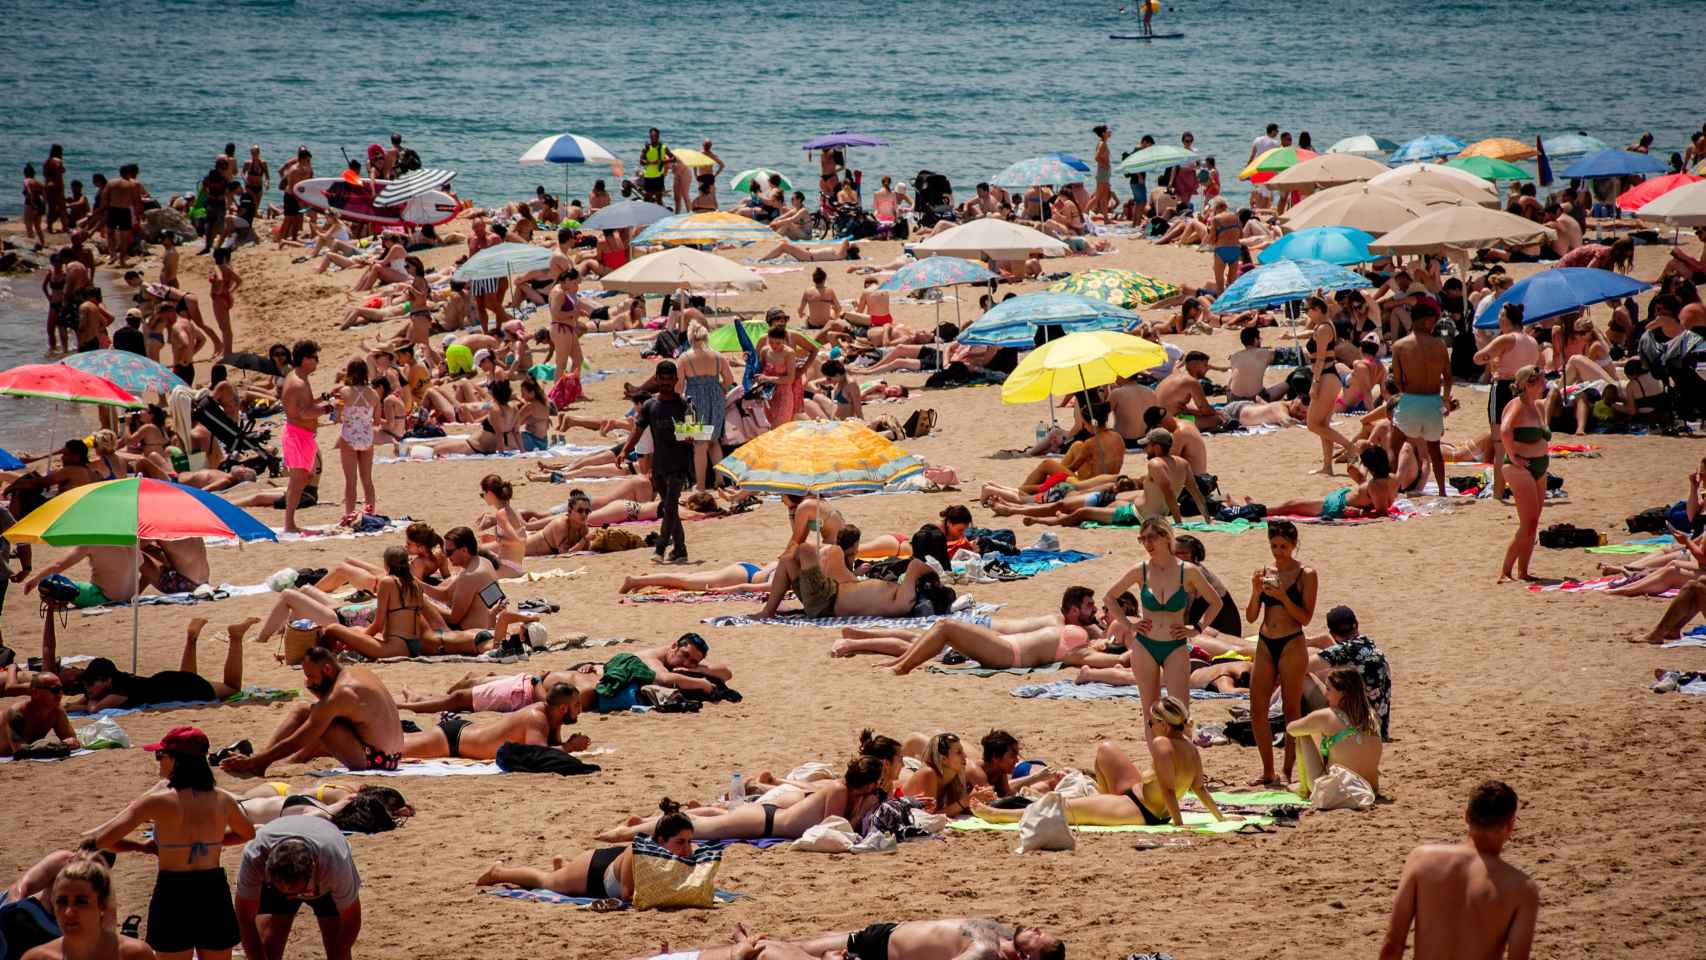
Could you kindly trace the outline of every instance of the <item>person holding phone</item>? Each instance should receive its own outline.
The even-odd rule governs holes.
[[[495,565],[479,551],[477,537],[469,527],[459,526],[447,531],[444,538],[445,555],[450,562],[459,568],[458,572],[437,586],[422,583],[422,592],[448,607],[444,615],[445,622],[452,629],[492,628],[496,622],[497,610],[505,602]]]

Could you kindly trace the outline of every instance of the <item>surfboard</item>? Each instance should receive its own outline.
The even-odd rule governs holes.
[[[315,178],[298,183],[292,191],[301,202],[320,210],[332,212],[356,221],[387,226],[408,225],[438,225],[453,219],[459,209],[455,198],[441,191],[429,191],[418,195],[403,204],[392,206],[380,206],[374,203],[374,195],[366,182],[355,186],[340,178]],[[388,181],[378,181],[382,189]]]
[[[1108,38],[1119,40],[1151,40],[1183,38],[1185,33],[1157,33],[1155,34],[1110,34]]]

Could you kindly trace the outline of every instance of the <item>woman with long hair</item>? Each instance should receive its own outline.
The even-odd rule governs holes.
[[[355,503],[356,487],[359,480],[364,495],[365,513],[372,514],[376,511],[376,492],[373,476],[374,421],[380,407],[380,397],[370,384],[369,370],[365,360],[359,357],[349,361],[335,401],[338,411],[339,437],[335,444],[339,451],[344,477],[343,510],[341,525],[351,526],[356,520]]]
[[[30,960],[85,960],[153,960],[158,954],[143,941],[119,934],[109,865],[97,854],[86,852],[74,856],[58,873],[51,887],[51,904],[61,936],[23,954]]]
[[[1139,538],[1149,558],[1133,566],[1105,593],[1102,603],[1109,614],[1108,636],[1131,649],[1131,668],[1146,716],[1159,700],[1164,679],[1167,692],[1179,695],[1190,689],[1188,638],[1202,632],[1190,625],[1189,617],[1194,600],[1205,603],[1196,620],[1213,624],[1218,617],[1222,599],[1197,565],[1180,559],[1175,552],[1172,527],[1164,518],[1151,517],[1139,526]],[[1130,620],[1118,598],[1137,586],[1138,620]]]
[[[1257,569],[1253,574],[1251,595],[1245,609],[1246,620],[1259,624],[1259,640],[1252,665],[1250,689],[1251,703],[1265,706],[1251,711],[1252,731],[1262,763],[1262,774],[1251,785],[1280,785],[1289,780],[1295,752],[1289,739],[1284,748],[1284,782],[1275,775],[1271,731],[1267,709],[1277,680],[1281,693],[1284,717],[1288,723],[1300,717],[1302,695],[1308,663],[1308,649],[1302,632],[1312,619],[1317,599],[1318,581],[1316,571],[1295,559],[1299,533],[1294,523],[1284,520],[1269,520],[1268,530],[1269,546],[1275,563]]]
[[[1499,316],[1499,333],[1474,355],[1475,363],[1488,367],[1490,383],[1488,413],[1493,445],[1491,456],[1496,464],[1501,453],[1499,427],[1505,407],[1515,395],[1514,376],[1522,367],[1539,364],[1541,355],[1540,343],[1526,330],[1524,323],[1525,307],[1518,303],[1508,303],[1502,309]],[[1502,500],[1506,491],[1502,472],[1494,470],[1493,495]]]
[[[506,564],[519,568],[525,557],[527,532],[525,521],[512,505],[513,485],[496,474],[487,474],[480,483],[482,501],[491,509],[492,533],[482,537],[484,541],[493,544],[498,558]]]
[[[1300,745],[1302,757],[1297,795],[1308,798],[1314,783],[1336,766],[1354,773],[1378,792],[1379,766],[1383,751],[1379,717],[1371,707],[1359,666],[1347,665],[1334,668],[1328,675],[1325,690],[1328,706],[1287,725],[1287,734]]]
[[[926,747],[923,766],[908,777],[902,787],[904,795],[923,804],[928,811],[952,817],[970,812],[972,801],[964,778],[966,755],[959,737],[952,733],[939,733],[931,738]]]
[[[697,489],[702,492],[714,485],[711,467],[722,459],[721,442],[725,420],[725,399],[728,391],[736,382],[728,357],[708,348],[709,333],[703,324],[694,322],[688,330],[689,350],[676,359],[683,393],[691,405],[697,422],[710,428],[710,438],[693,440],[693,468]]]

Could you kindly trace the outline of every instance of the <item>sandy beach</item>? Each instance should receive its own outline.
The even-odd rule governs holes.
[[[622,577],[651,570],[648,552],[528,560],[528,571],[571,570],[573,578],[509,585],[508,594],[559,603],[549,630],[658,643],[697,629],[732,671],[743,703],[708,705],[700,714],[585,716],[573,730],[591,736],[602,771],[585,777],[517,775],[392,780],[418,811],[401,831],[351,839],[364,884],[361,955],[465,959],[520,952],[620,958],[725,941],[735,922],[785,938],[918,917],[987,916],[1041,926],[1063,937],[1075,959],[1164,950],[1180,958],[1371,956],[1378,950],[1405,853],[1417,843],[1459,839],[1467,791],[1486,777],[1509,781],[1524,801],[1507,857],[1542,886],[1536,956],[1698,958],[1706,914],[1696,890],[1706,808],[1694,779],[1705,756],[1698,697],[1649,693],[1654,668],[1701,669],[1700,649],[1664,650],[1625,642],[1655,622],[1664,602],[1494,584],[1515,511],[1497,502],[1456,499],[1447,513],[1396,522],[1303,527],[1299,557],[1320,572],[1320,611],[1347,603],[1390,658],[1395,690],[1380,804],[1372,812],[1308,815],[1299,827],[1261,836],[1167,836],[1159,849],[1135,849],[1132,834],[1080,835],[1076,852],[1014,855],[1015,834],[950,832],[945,842],[907,843],[891,856],[819,855],[735,845],[727,851],[717,885],[749,897],[711,910],[605,913],[484,896],[472,881],[494,860],[536,865],[595,846],[593,834],[668,798],[711,800],[735,772],[784,771],[808,759],[842,764],[865,726],[891,736],[953,729],[972,743],[994,726],[1013,732],[1027,757],[1088,768],[1100,739],[1142,751],[1136,705],[1020,700],[1009,691],[1032,677],[891,676],[870,658],[830,659],[833,631],[771,627],[712,628],[700,619],[755,608],[754,604],[619,603]],[[865,532],[909,532],[951,503],[971,504],[978,525],[1013,526],[974,504],[983,481],[1018,482],[1032,462],[991,456],[1029,441],[1043,406],[1003,406],[996,386],[921,393],[871,412],[939,411],[937,432],[903,446],[959,473],[961,492],[850,497],[839,506]],[[155,777],[150,755],[128,748],[57,763],[0,763],[0,879],[8,882],[48,850],[71,844],[143,791]],[[234,313],[239,350],[312,336],[324,351],[317,393],[377,326],[338,332],[355,272],[319,276],[269,245],[240,249],[233,261],[245,280]],[[1542,521],[1596,528],[1619,541],[1626,515],[1680,498],[1703,445],[1656,436],[1592,436],[1602,455],[1553,461],[1569,499],[1547,505]],[[492,471],[515,483],[517,508],[544,509],[561,501],[570,486],[524,482],[529,459],[402,462],[376,467],[381,512],[428,521],[441,531],[480,515],[478,478]],[[1343,479],[1312,476],[1320,445],[1300,427],[1254,437],[1209,437],[1210,468],[1228,493],[1267,502],[1330,492]],[[1048,613],[1074,583],[1102,591],[1143,555],[1133,530],[1061,528],[1061,545],[1099,558],[1014,583],[960,587],[1015,614]],[[190,617],[212,618],[200,649],[202,670],[215,673],[225,650],[219,625],[266,613],[270,596],[142,610],[142,672],[174,668]],[[394,535],[213,548],[214,580],[254,584],[282,567],[328,567],[348,555],[375,561]],[[747,515],[686,525],[693,570],[772,559],[787,539],[783,505],[771,500]],[[119,722],[138,745],[181,723],[200,725],[215,745],[267,737],[285,708],[275,705],[135,714]],[[1048,261],[1045,270],[1125,267],[1185,285],[1208,282],[1210,254],[1122,237],[1112,255]],[[588,386],[587,414],[620,414],[622,379],[640,381],[651,362],[597,334],[583,341],[592,367],[616,373]],[[1270,559],[1261,534],[1206,533],[1207,563],[1243,604],[1251,571]],[[60,652],[128,659],[129,612],[71,613]],[[438,691],[481,664],[397,663],[378,667],[390,690]],[[766,276],[768,290],[718,300],[736,310],[798,305],[810,265]],[[121,916],[145,912],[155,866],[147,857],[124,855],[116,870]],[[34,656],[41,624],[34,601],[14,589],[3,624],[7,644]],[[1255,752],[1231,744],[1203,751],[1208,775],[1240,786],[1260,771]],[[300,674],[276,661],[271,644],[245,649],[247,683],[299,688]],[[1533,569],[1544,577],[1592,577],[1598,558],[1583,551],[1537,549]],[[1463,390],[1446,439],[1468,441],[1485,429],[1485,393]],[[319,505],[300,514],[312,526],[335,524],[343,479],[330,458]],[[1238,339],[1225,332],[1168,339],[1223,361]],[[537,673],[626,648],[537,655],[523,669]],[[185,286],[206,298],[208,261],[184,254]],[[1640,247],[1634,276],[1655,278],[1667,247]],[[937,307],[897,302],[896,320],[924,327]],[[291,955],[321,955],[311,924],[298,922]],[[838,264],[826,264],[835,292],[850,300],[861,285]],[[449,246],[424,255],[428,267],[449,265],[462,249]],[[300,786],[320,764],[272,769]],[[1225,718],[1224,703],[1197,704],[1198,722]],[[866,259],[889,260],[899,244],[869,243]],[[38,548],[38,566],[61,554]],[[319,435],[330,452],[335,425]]]

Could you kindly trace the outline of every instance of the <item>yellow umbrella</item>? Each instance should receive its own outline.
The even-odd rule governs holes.
[[[1166,363],[1167,355],[1162,345],[1135,336],[1107,331],[1072,333],[1052,341],[1031,352],[1008,377],[1001,390],[1002,402],[1012,404],[1035,402],[1053,396],[1065,396],[1114,382],[1117,378],[1130,376]]]
[[[1513,162],[1523,160],[1532,159],[1538,156],[1537,148],[1529,144],[1509,138],[1487,138],[1468,145],[1457,157],[1462,158],[1481,156]]]
[[[794,495],[851,493],[877,490],[894,481],[921,472],[926,464],[857,421],[812,420],[788,422],[753,439],[716,465],[715,469],[736,482],[744,490]]]
[[[700,151],[687,148],[671,147],[671,154],[691,168],[711,167],[715,165],[715,160]]]

